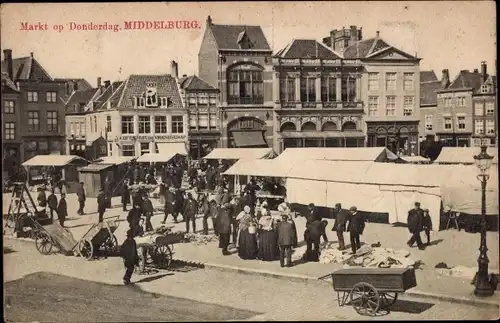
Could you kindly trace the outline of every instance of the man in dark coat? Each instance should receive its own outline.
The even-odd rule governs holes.
[[[231,200],[231,196],[228,189],[224,187],[222,196],[221,200],[221,204],[225,204],[230,202]]]
[[[420,202],[415,202],[415,207],[408,212],[408,218],[407,220],[409,232],[413,235],[407,243],[411,248],[415,242],[416,242],[419,249],[424,251],[425,247],[421,239],[420,233],[423,229],[424,213],[420,206]]]
[[[177,224],[177,216],[175,208],[176,197],[174,192],[172,188],[170,188],[166,187],[165,197],[164,214],[164,219],[161,224],[165,224],[166,221],[169,214],[173,216],[175,224],[176,222]]]
[[[351,246],[353,254],[361,247],[360,240],[360,236],[363,232],[365,227],[365,219],[363,215],[357,212],[357,208],[354,206],[350,208],[351,216],[348,226],[348,228],[350,235]]]
[[[142,210],[145,218],[145,230],[148,231],[153,231],[153,227],[151,222],[151,218],[153,214],[154,210],[153,206],[151,201],[147,195],[144,195],[143,200]]]
[[[254,178],[253,177],[250,181],[250,183],[244,189],[248,191],[249,199],[249,204],[251,212],[250,211],[251,215],[255,215],[255,208],[257,199],[256,196],[256,192],[260,190],[261,189],[256,183]]]
[[[39,191],[37,199],[38,203],[38,205],[44,209],[46,208],[47,204],[47,198],[46,196],[44,187],[39,187],[38,190]]]
[[[127,217],[127,221],[129,224],[129,226],[132,231],[134,237],[139,235],[140,231],[141,231],[140,224],[141,213],[141,209],[140,205],[136,204],[135,203],[133,207],[129,212]]]
[[[206,169],[205,178],[206,186],[207,190],[212,191],[214,190],[215,186],[215,182],[214,178],[215,176],[215,172],[212,166],[209,166],[207,170]]]
[[[339,250],[344,250],[345,248],[344,233],[346,230],[346,225],[348,221],[350,218],[350,214],[347,210],[343,209],[340,203],[336,203],[334,211],[336,214],[336,216],[334,225],[332,229],[332,231],[336,231],[339,243]]]
[[[292,247],[296,241],[295,231],[293,227],[293,223],[291,222],[286,214],[282,214],[282,220],[277,226],[277,235],[278,245],[280,249],[280,263],[281,267],[285,267],[285,256],[286,258],[286,266],[291,268],[292,264],[291,256],[292,254]]]
[[[103,218],[107,205],[106,201],[106,197],[103,189],[101,189],[97,197],[98,208],[99,220],[97,221],[102,222],[103,222]]]
[[[130,196],[129,181],[127,180],[125,180],[122,187],[121,198],[122,207],[123,211],[127,211],[127,206],[130,202]]]
[[[55,194],[55,188],[53,187],[52,186],[51,193],[48,197],[47,202],[49,207],[50,213],[50,217],[52,221],[54,217],[53,214],[55,210],[57,215],[58,200]]]
[[[196,201],[193,197],[191,192],[189,192],[183,208],[183,213],[184,219],[186,223],[186,233],[189,233],[190,226],[189,223],[191,220],[193,229],[193,233],[196,233],[196,217],[198,210],[198,205]]]
[[[430,231],[432,231],[432,220],[429,213],[429,209],[425,208],[427,209],[422,210],[424,211],[423,225],[423,229],[425,232],[427,239],[427,245],[430,245]]]
[[[306,217],[306,227],[307,229],[307,225],[315,221],[321,221],[322,217],[319,211],[313,203],[308,204],[308,211]],[[322,229],[325,229],[321,234],[322,237],[325,242],[328,242],[328,238],[326,234],[326,230],[326,226]]]
[[[219,234],[219,248],[222,248],[222,255],[229,255],[228,249],[230,236],[231,232],[231,221],[229,211],[229,205],[225,204],[219,208],[218,215],[216,220],[217,230]]]
[[[182,212],[183,220],[184,222],[186,217],[185,214],[183,213],[184,211],[184,206],[185,200],[183,191],[179,189],[176,189],[175,194],[175,218],[178,218],[180,212],[181,214]]]
[[[84,210],[86,198],[84,187],[84,183],[82,182],[80,182],[78,187],[77,189],[77,193],[79,205],[79,210],[78,208],[77,214],[82,215],[84,215]]]
[[[111,208],[111,201],[113,193],[112,188],[113,181],[111,177],[109,176],[108,176],[105,181],[104,186],[104,191],[106,199],[106,208]]]
[[[306,228],[305,238],[307,246],[306,252],[305,256],[307,261],[319,261],[319,256],[320,250],[319,252],[320,239],[324,231],[325,223],[317,219],[315,219],[307,224],[306,223]]]
[[[244,206],[246,206],[247,205],[242,202],[242,199],[235,197],[232,202],[229,206],[228,208],[230,215],[232,231],[232,242],[235,246],[237,243],[237,239],[239,227],[238,220],[237,222],[236,217],[244,210]]]
[[[123,259],[126,270],[123,279],[124,284],[127,285],[129,284],[136,265],[139,265],[139,258],[137,252],[137,247],[132,230],[129,229],[127,232],[127,237],[126,239],[120,248],[120,252]]]
[[[64,227],[64,223],[67,216],[67,203],[65,199],[65,193],[61,193],[61,198],[58,205],[57,209],[58,219],[59,217],[59,222],[62,227]]]

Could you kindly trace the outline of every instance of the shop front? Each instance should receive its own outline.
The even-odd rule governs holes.
[[[184,151],[187,149],[185,148],[187,139],[186,135],[182,134],[176,135],[177,134],[165,135],[157,134],[159,135],[123,135],[116,138],[115,143],[117,147],[117,152],[116,156],[138,157],[148,153],[153,154],[157,153],[164,154],[168,154],[174,151],[177,152],[180,143],[184,147]],[[114,148],[111,155],[115,156]]]
[[[221,137],[219,131],[190,131],[189,136],[189,154],[191,158],[196,159],[200,159],[204,157],[210,153],[213,149],[217,148]]]
[[[437,133],[439,140],[439,141],[443,147],[470,147],[471,145],[471,133],[459,133],[461,134],[453,133]]]
[[[20,166],[21,157],[20,150],[20,144],[18,143],[5,143],[4,141],[3,146],[3,159],[2,163],[4,171],[5,171],[10,174],[15,168]]]
[[[27,138],[24,143],[24,160],[28,160],[38,155],[60,155],[64,153],[63,149],[64,145],[64,142],[62,138],[55,138],[45,137],[43,138]]]
[[[265,139],[266,127],[267,129],[266,123],[254,117],[243,117],[232,121],[228,125],[228,147],[233,148],[264,148],[269,146]]]
[[[418,121],[412,122],[367,122],[367,147],[386,147],[394,153],[400,153],[407,156],[418,155],[419,147],[418,125]]]
[[[360,131],[328,131],[322,132],[318,131],[302,132],[295,132],[284,132],[280,133],[281,139],[281,152],[287,148],[316,147],[364,147],[364,134]]]

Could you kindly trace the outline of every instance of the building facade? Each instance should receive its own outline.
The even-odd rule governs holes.
[[[484,73],[480,73],[477,69],[472,72],[466,70],[462,70],[446,89],[437,90],[436,130],[436,134],[442,146],[455,147],[470,147],[473,130],[473,95],[487,77],[486,72],[486,66],[485,63],[482,69]]]
[[[361,64],[359,60],[345,60],[332,50],[315,40],[295,39],[283,49],[277,52],[273,59],[274,76],[273,81],[273,92],[276,99],[274,107],[274,146],[276,151],[280,153],[286,148],[295,147],[364,147],[363,120],[363,104],[361,98]]]
[[[479,88],[475,92],[472,97],[474,110],[473,111],[473,123],[472,146],[481,146],[481,137],[486,136],[488,145],[496,147],[498,144],[498,121],[496,76],[489,76],[484,78],[484,80]],[[486,69],[486,65],[483,61],[483,68]],[[486,76],[486,71],[481,74]]]
[[[7,74],[2,72],[2,132],[3,158],[2,163],[4,170],[9,173],[13,171],[15,167],[19,166],[21,162],[21,147],[22,143],[21,130],[22,120],[21,122],[20,103],[20,93],[16,84],[14,84]]]
[[[226,25],[215,25],[209,15],[207,21],[204,36],[200,47],[198,60],[199,68],[199,77],[215,88],[219,89],[219,108],[220,130],[221,134],[220,147],[263,147],[272,145],[273,135],[273,90],[272,51],[260,26]]]
[[[19,127],[14,130],[16,138],[20,139],[20,146],[11,145],[10,152],[19,151],[19,162],[21,163],[37,155],[52,154],[64,154],[65,118],[65,105],[63,99],[65,95],[66,82],[53,80],[31,53],[29,57],[25,57],[13,59],[11,50],[7,49],[4,53],[4,59],[2,63],[2,72],[16,87],[19,93],[17,101],[13,100],[4,103],[10,112],[14,107],[14,114],[19,114]],[[10,137],[13,130],[9,130]]]
[[[104,139],[107,143],[107,156],[140,156],[146,153],[159,153],[159,143],[164,147],[169,143],[188,143],[187,112],[183,105],[177,80],[172,75],[166,74],[164,75],[131,75],[124,81],[106,85],[103,94],[97,97],[88,104],[88,112],[85,116],[86,122],[86,140],[88,146],[96,141]]]

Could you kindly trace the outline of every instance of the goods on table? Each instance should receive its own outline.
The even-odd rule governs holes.
[[[218,238],[214,235],[213,234],[209,235],[205,235],[193,233],[185,233],[185,238],[187,242],[193,242],[196,244],[201,245],[205,245],[212,242],[217,242]]]
[[[138,247],[145,245],[153,245],[155,242],[157,238],[162,236],[161,234],[153,233],[154,234],[143,235],[145,236],[135,237],[134,240],[135,240]]]
[[[439,275],[446,276],[462,278],[469,279],[473,279],[477,271],[477,267],[472,268],[460,265],[456,266],[454,266],[450,268],[443,268],[444,266],[437,267],[435,270]],[[498,272],[498,269],[489,269],[490,272]]]
[[[151,184],[146,184],[142,183],[140,184],[134,184],[129,186],[129,190],[133,192],[137,192],[141,190],[149,192],[152,192],[156,189],[157,185]]]

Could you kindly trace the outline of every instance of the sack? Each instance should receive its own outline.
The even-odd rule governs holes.
[[[249,233],[252,234],[256,234],[257,229],[256,226],[252,225],[251,224],[248,228]]]

